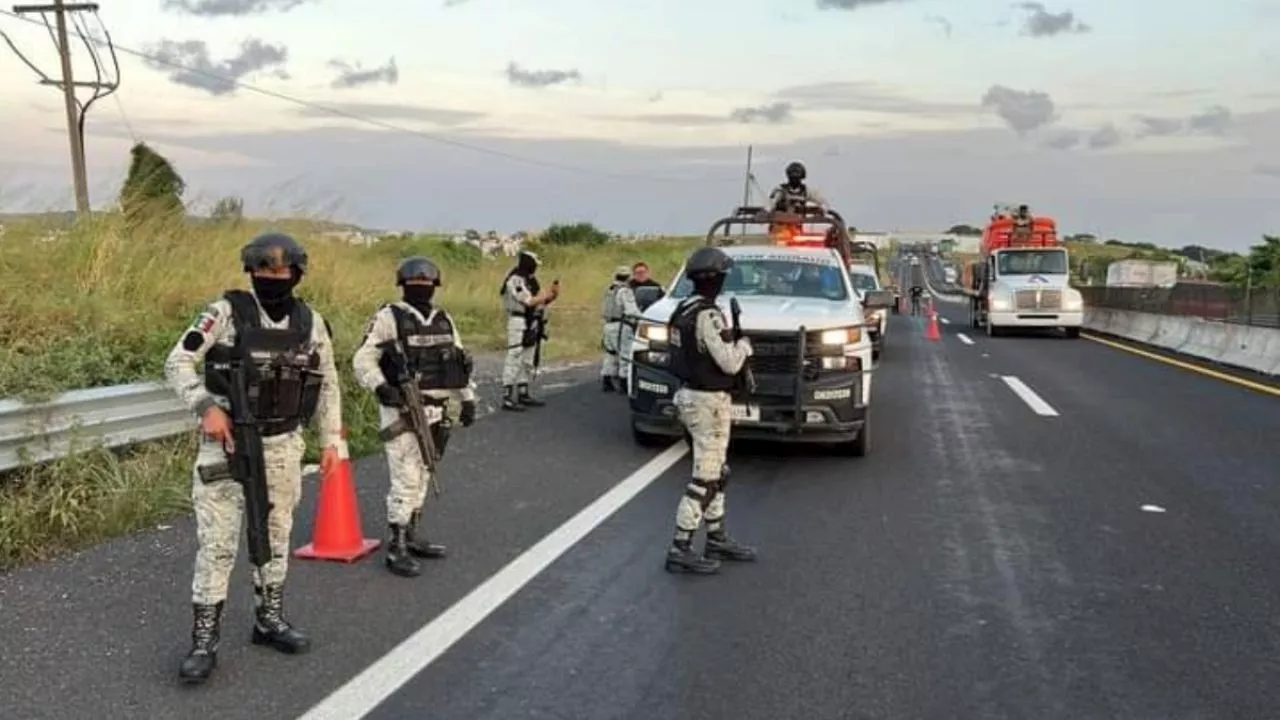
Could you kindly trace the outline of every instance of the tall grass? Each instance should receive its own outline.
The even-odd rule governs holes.
[[[342,374],[344,417],[355,456],[377,450],[375,405],[370,394],[354,385],[349,364],[366,322],[380,304],[398,297],[393,275],[401,258],[418,254],[430,256],[443,268],[443,283],[438,302],[454,316],[465,343],[477,351],[499,352],[505,348],[505,322],[497,290],[513,259],[485,259],[476,249],[426,237],[384,240],[366,248],[316,234],[313,223],[248,221],[234,226],[167,221],[131,227],[115,214],[82,221],[63,234],[34,223],[8,226],[0,247],[0,396],[37,400],[68,389],[160,379],[164,357],[202,308],[227,288],[248,286],[239,264],[239,250],[253,235],[269,227],[293,233],[307,249],[311,264],[298,292],[332,324]],[[134,530],[186,511],[193,439],[181,438],[120,454],[101,450],[0,477],[0,568],[48,556],[52,552]],[[601,300],[615,266],[645,260],[661,282],[669,278],[696,243],[690,238],[590,248],[549,246],[535,248],[544,262],[539,274],[545,283],[560,276],[563,291],[551,314],[547,359],[593,357],[599,352]]]

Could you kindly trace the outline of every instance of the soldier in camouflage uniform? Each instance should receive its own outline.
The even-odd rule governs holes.
[[[731,398],[736,376],[752,354],[751,342],[745,337],[735,341],[725,316],[715,302],[733,262],[729,256],[717,248],[705,246],[693,252],[686,264],[685,275],[693,281],[694,292],[677,306],[670,320],[673,372],[683,383],[673,398],[681,420],[690,434],[693,448],[693,474],[677,507],[675,535],[666,559],[666,570],[708,574],[718,572],[720,560],[749,561],[756,559],[755,550],[732,539],[725,530],[725,486],[729,475],[726,460],[731,428]],[[704,519],[708,527],[704,555],[692,549],[692,539]]]
[[[451,424],[448,414],[448,402],[455,398],[461,402],[459,419],[464,427],[470,427],[476,418],[476,392],[472,379],[473,361],[463,348],[456,326],[447,311],[433,304],[433,297],[442,280],[441,270],[426,257],[411,257],[402,262],[397,271],[397,285],[402,287],[402,301],[382,306],[368,324],[363,342],[354,355],[353,364],[357,382],[377,395],[380,405],[380,437],[384,440],[390,478],[387,513],[390,535],[385,562],[390,572],[405,577],[419,576],[421,569],[415,558],[444,558],[446,547],[415,536],[420,529],[422,509],[431,477],[416,440],[403,416],[406,400],[394,383],[402,368],[417,380],[437,453],[442,456],[449,439]]]
[[[263,446],[268,498],[271,505],[267,523],[272,559],[253,571],[256,617],[251,641],[292,655],[310,650],[310,638],[283,618],[282,608],[293,517],[301,493],[302,427],[314,417],[323,449],[322,466],[326,472],[348,455],[341,433],[340,391],[330,328],[320,315],[292,295],[307,269],[307,253],[291,236],[271,232],[256,238],[242,249],[243,270],[250,275],[253,291],[231,290],[208,306],[173,348],[165,363],[165,377],[183,402],[200,417],[203,436],[192,477],[192,497],[199,541],[192,585],[194,617],[191,651],[181,664],[180,677],[187,682],[204,682],[215,668],[222,613],[239,542],[239,532],[245,503],[242,487],[230,476],[228,453],[234,451],[228,392],[231,361],[243,355],[256,365],[250,395]]]
[[[604,297],[603,310],[604,327],[602,340],[605,353],[601,369],[602,389],[606,392],[627,392],[627,377],[623,373],[622,360],[630,347],[629,335],[626,331],[629,324],[634,325],[640,313],[632,286],[630,285],[631,269],[624,264],[615,269],[614,281],[608,288]]]
[[[779,185],[772,191],[767,202],[767,209],[771,211],[778,211],[803,214],[807,203],[814,203],[823,208],[827,207],[826,201],[817,190],[807,185],[804,181],[807,175],[805,166],[799,162],[792,162],[786,167],[785,172],[788,181]]]
[[[508,273],[500,290],[504,312],[507,316],[507,352],[503,370],[504,393],[501,408],[510,411],[522,411],[529,407],[543,406],[544,402],[531,396],[529,387],[535,372],[534,362],[537,345],[541,342],[542,326],[546,316],[547,307],[557,299],[559,292],[559,280],[554,281],[549,289],[542,290],[535,273],[539,265],[539,258],[530,251],[521,250],[517,256],[517,266]]]

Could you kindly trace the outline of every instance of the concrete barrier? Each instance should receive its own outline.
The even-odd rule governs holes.
[[[1170,316],[1102,308],[1085,308],[1085,328],[1092,331],[1115,336],[1238,368],[1280,377],[1280,329],[1234,324],[1186,316]]]

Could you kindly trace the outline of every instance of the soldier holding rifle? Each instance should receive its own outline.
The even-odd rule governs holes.
[[[326,473],[348,454],[341,432],[340,390],[329,323],[292,293],[307,270],[307,253],[291,236],[269,232],[253,240],[241,250],[242,269],[250,275],[252,291],[230,290],[203,311],[169,354],[165,364],[165,377],[183,402],[200,417],[203,437],[194,468],[192,497],[199,541],[192,585],[193,614],[192,647],[178,671],[182,681],[203,683],[215,668],[228,581],[237,554],[241,519],[246,523],[256,611],[251,641],[292,655],[309,651],[310,638],[283,618],[282,609],[293,515],[301,494],[301,465],[304,452],[303,427],[315,418],[323,450],[321,464]]]
[[[424,256],[407,258],[398,267],[396,279],[403,292],[402,301],[382,306],[370,321],[363,341],[352,359],[357,381],[364,387],[375,392],[380,404],[380,437],[384,443],[390,473],[387,514],[390,535],[385,562],[390,572],[403,577],[418,577],[422,568],[415,558],[433,559],[445,557],[446,547],[420,537],[422,510],[429,484],[439,493],[437,465],[447,445],[452,425],[448,413],[449,400],[460,400],[459,421],[469,428],[476,419],[476,393],[472,378],[473,360],[463,347],[454,320],[433,298],[442,281],[441,268]]]
[[[716,573],[722,560],[751,561],[757,556],[755,550],[732,539],[725,529],[725,488],[728,478],[727,456],[731,425],[731,393],[748,392],[753,381],[745,364],[753,351],[749,340],[729,326],[716,301],[734,261],[718,248],[706,247],[695,250],[686,263],[685,275],[692,280],[694,292],[677,306],[670,321],[673,373],[683,382],[673,399],[692,441],[693,474],[677,507],[675,534],[665,561],[668,572]],[[692,538],[704,520],[708,528],[704,554],[692,548]]]

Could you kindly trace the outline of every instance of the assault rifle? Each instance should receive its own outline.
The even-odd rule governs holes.
[[[735,399],[746,400],[755,394],[757,387],[755,378],[749,364],[750,357],[744,363],[735,377],[735,383],[733,393]],[[744,336],[740,321],[741,309],[737,298],[733,296],[730,300],[730,306],[732,325],[732,335],[735,342]]]
[[[251,410],[248,390],[249,386],[250,360],[242,356],[233,359],[230,364],[230,381],[229,398],[231,410],[233,447],[228,459],[227,469],[232,479],[242,486],[245,504],[246,528],[249,556],[253,565],[260,568],[273,559],[269,533],[269,514],[272,508],[269,498],[263,441],[258,423]]]
[[[429,474],[429,481],[434,495],[439,498],[441,491],[438,476],[438,461],[440,456],[437,450],[430,423],[422,401],[422,396],[415,377],[409,372],[407,358],[397,340],[392,340],[379,345],[381,350],[389,355],[391,359],[390,365],[394,368],[396,377],[386,379],[398,389],[405,402],[405,409],[402,415],[418,445],[421,456]]]

